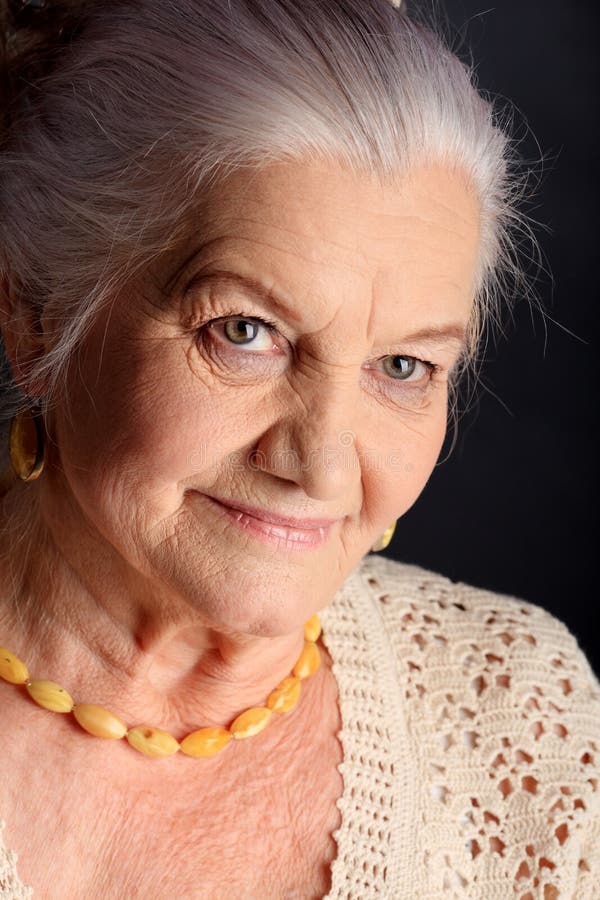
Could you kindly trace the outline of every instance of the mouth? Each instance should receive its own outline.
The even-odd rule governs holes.
[[[207,495],[203,495],[220,513],[225,515],[240,528],[252,536],[288,549],[311,549],[322,545],[327,539],[333,525],[338,519],[316,519],[306,520],[285,518],[262,509],[255,515],[245,510],[256,509],[249,507],[239,508],[227,504]]]

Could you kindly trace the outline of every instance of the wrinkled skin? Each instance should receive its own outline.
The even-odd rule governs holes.
[[[407,340],[413,333],[450,324],[465,328],[470,313],[478,239],[478,203],[460,175],[441,168],[420,169],[391,188],[329,167],[285,163],[232,177],[205,206],[203,239],[193,234],[186,246],[159,261],[136,290],[126,289],[103,313],[71,366],[70,408],[56,411],[46,472],[22,496],[38,491],[46,559],[32,561],[32,582],[57,630],[66,616],[72,633],[86,620],[85,635],[76,634],[82,671],[103,662],[126,672],[129,691],[138,683],[163,707],[165,695],[194,670],[211,685],[209,711],[225,715],[231,689],[237,704],[248,680],[253,695],[271,685],[274,673],[288,674],[301,645],[301,623],[324,605],[384,529],[414,503],[433,469],[445,435],[448,373],[461,351],[456,335],[426,342]],[[336,518],[325,544],[306,553],[259,541],[216,511],[204,494],[300,516]],[[265,307],[242,285],[211,282],[207,273],[218,269],[261,280],[289,309]],[[243,314],[272,318],[278,331],[240,321],[201,326],[201,322]],[[431,362],[440,368],[433,373],[419,363],[407,377],[394,361],[398,354]],[[53,564],[51,587],[42,561]]]
[[[275,684],[289,673],[302,646],[302,623],[325,605],[385,528],[414,504],[436,463],[446,430],[448,375],[461,353],[461,337],[471,313],[479,236],[479,203],[461,175],[442,168],[420,169],[391,188],[326,166],[283,163],[233,177],[207,202],[201,231],[154,266],[137,286],[125,288],[103,312],[71,365],[69,408],[59,407],[52,416],[46,468],[38,482],[13,487],[5,499],[3,517],[11,516],[11,504],[36,503],[39,510],[27,585],[3,593],[0,618],[8,647],[32,647],[31,668],[65,678],[71,692],[172,730],[177,736],[205,721],[222,725],[245,707],[261,703]],[[307,552],[258,540],[215,508],[205,494],[297,516],[336,518],[324,544]],[[317,701],[297,707],[279,738],[309,732],[312,717],[329,721],[335,734],[336,716],[323,717]],[[264,304],[243,285],[208,277],[216,269],[260,280],[287,308]],[[336,697],[328,662],[315,677],[315,697]],[[3,317],[3,337],[18,377],[19,363],[7,308]],[[242,752],[228,762],[233,795],[236,766],[248,764]],[[277,329],[252,326],[252,316],[267,316]],[[431,329],[449,333],[415,339],[412,335]],[[328,808],[318,820],[324,832],[329,828]],[[3,541],[3,553],[20,552]],[[260,746],[269,748],[268,729]]]

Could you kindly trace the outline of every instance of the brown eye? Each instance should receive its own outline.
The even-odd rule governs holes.
[[[256,336],[260,327],[258,323],[252,322],[246,319],[231,319],[223,322],[223,329],[226,336],[232,343],[239,344],[250,343]]]

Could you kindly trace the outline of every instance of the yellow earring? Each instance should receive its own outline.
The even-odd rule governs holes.
[[[397,521],[394,521],[383,533],[381,536],[371,548],[372,551],[379,551],[384,549],[388,546],[391,541],[396,527]]]
[[[9,440],[9,451],[11,465],[15,474],[22,480],[27,482],[37,479],[43,470],[45,459],[45,446],[43,434],[43,420],[39,410],[25,409],[14,416],[11,422]]]

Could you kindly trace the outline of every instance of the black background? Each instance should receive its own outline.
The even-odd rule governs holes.
[[[438,571],[454,579],[526,599],[545,607],[570,627],[596,672],[600,674],[600,654],[596,550],[596,447],[597,307],[596,264],[600,254],[595,233],[598,213],[596,86],[598,82],[598,14],[595,3],[522,0],[493,7],[470,0],[444,0],[438,10],[449,19],[454,49],[464,61],[475,60],[478,88],[516,104],[520,154],[528,160],[544,160],[533,206],[526,206],[527,213],[543,225],[535,228],[550,274],[541,272],[534,284],[547,314],[543,316],[525,301],[518,304],[505,338],[489,345],[475,402],[459,422],[457,443],[449,459],[437,466],[421,497],[397,525],[393,541],[384,554]]]

